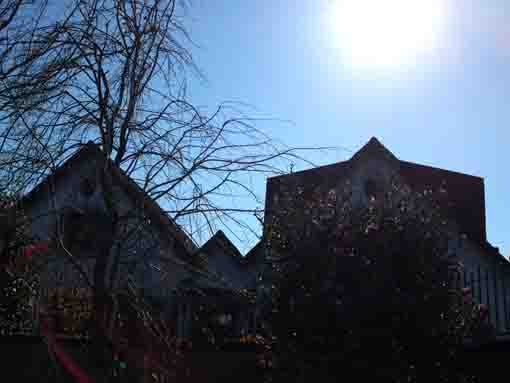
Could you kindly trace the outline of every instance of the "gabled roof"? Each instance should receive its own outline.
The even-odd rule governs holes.
[[[214,247],[218,247],[223,250],[226,254],[230,255],[240,260],[242,259],[241,254],[237,248],[228,238],[223,232],[222,230],[218,230],[198,251],[207,255]]]
[[[421,191],[425,189],[437,189],[442,186],[446,188],[449,198],[441,208],[446,215],[458,224],[462,232],[467,234],[469,238],[484,246],[487,245],[486,237],[484,183],[481,177],[474,176],[399,160],[374,137],[348,160],[329,165],[314,168],[268,179],[266,193],[266,211],[271,212],[273,201],[271,196],[283,188],[298,184],[311,186],[322,185],[333,187],[337,185],[339,180],[348,176],[353,168],[354,164],[367,158],[383,158],[393,164],[406,183],[414,190]]]
[[[28,203],[34,199],[41,191],[48,187],[51,182],[54,182],[79,163],[93,157],[100,158],[98,157],[104,158],[102,152],[97,145],[90,141],[84,145],[39,183],[36,186],[23,196],[21,202]]]
[[[395,157],[393,153],[388,150],[376,137],[372,137],[364,146],[353,155],[349,161],[352,162],[366,157],[371,158],[378,157],[383,158],[390,161],[398,161],[397,157]]]
[[[263,265],[264,258],[264,254],[262,246],[263,242],[259,242],[246,256],[242,256],[239,251],[223,232],[220,230],[214,234],[197,252],[204,260],[208,271],[219,277],[222,280],[232,289],[237,290],[251,290],[255,288],[257,281],[259,266]]]
[[[193,242],[179,226],[162,209],[151,197],[140,188],[136,182],[126,175],[124,171],[110,161],[110,165],[114,178],[130,198],[142,203],[145,210],[153,222],[160,226],[163,233],[167,233],[171,236],[176,239],[176,243],[183,248],[188,255],[194,253],[196,248]],[[46,189],[51,182],[54,182],[61,177],[63,177],[80,162],[90,160],[93,158],[104,162],[107,158],[96,143],[88,142],[66,161],[22,198],[22,203],[30,203],[41,191]]]

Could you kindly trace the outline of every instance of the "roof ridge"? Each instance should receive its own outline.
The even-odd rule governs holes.
[[[451,173],[457,175],[468,177],[477,178],[484,181],[484,177],[476,175],[465,173],[459,171],[451,170],[434,166],[407,161],[399,160],[400,163],[418,167],[428,168],[434,170],[442,172]]]
[[[332,168],[336,166],[342,165],[346,165],[348,164],[350,160],[343,160],[345,161],[340,161],[329,164],[323,165],[302,170],[290,173],[282,174],[273,176],[266,178],[269,180],[274,180],[283,177],[298,175],[301,175],[307,172],[314,172],[323,170],[326,168]]]

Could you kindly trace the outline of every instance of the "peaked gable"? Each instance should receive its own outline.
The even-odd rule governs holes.
[[[212,237],[198,250],[207,265],[207,270],[217,275],[229,284],[231,288],[237,289],[250,288],[254,287],[255,280],[253,267],[246,260],[235,246],[221,230],[220,230]]]
[[[162,232],[167,234],[176,240],[175,243],[183,249],[185,253],[189,255],[195,252],[196,246],[183,230],[163,210],[144,190],[120,168],[110,161],[110,166],[114,180],[131,199],[142,206],[147,214],[156,225],[160,228]],[[100,149],[98,145],[92,142],[88,142],[68,159],[37,185],[28,193],[22,198],[21,203],[27,205],[37,198],[43,190],[49,190],[49,186],[52,182],[56,182],[60,179],[66,177],[73,171],[79,168],[80,163],[96,161],[98,166],[102,165],[106,159],[105,155]]]
[[[218,230],[198,251],[204,254],[207,256],[210,251],[215,247],[221,249],[224,253],[236,258],[240,261],[242,256],[237,248],[223,232],[222,230]]]
[[[396,158],[392,152],[390,152],[376,137],[372,137],[367,143],[352,156],[349,162],[362,161],[366,159],[383,159],[390,162],[398,162],[397,156]]]
[[[448,192],[448,196],[441,208],[444,214],[458,225],[461,231],[474,241],[485,247],[486,242],[484,182],[482,178],[465,174],[413,163],[400,160],[373,136],[367,143],[348,160],[329,165],[309,169],[285,175],[269,178],[266,187],[266,223],[270,223],[272,211],[278,209],[277,202],[281,192],[297,185],[302,185],[310,189],[320,185],[327,188],[335,187],[343,179],[350,177],[353,173],[354,169],[367,162],[380,161],[395,169],[409,187],[418,192],[428,189],[438,190],[441,186]]]

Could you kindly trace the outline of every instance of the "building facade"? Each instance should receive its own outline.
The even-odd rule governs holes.
[[[31,218],[32,235],[42,241],[61,241],[68,253],[56,252],[45,257],[46,266],[41,275],[42,291],[39,304],[48,304],[51,290],[72,291],[86,288],[84,277],[92,278],[96,254],[105,246],[116,252],[111,258],[117,261],[107,265],[113,288],[120,288],[134,282],[160,311],[162,316],[173,319],[178,336],[188,336],[192,333],[194,313],[208,301],[214,302],[218,308],[213,314],[215,322],[230,328],[232,335],[254,332],[257,325],[257,298],[247,305],[245,297],[251,295],[259,298],[264,288],[263,276],[274,256],[266,239],[280,212],[285,210],[286,193],[303,192],[314,198],[316,190],[341,192],[347,182],[351,187],[350,205],[357,206],[367,204],[371,198],[390,190],[394,179],[416,192],[445,189],[448,196],[440,207],[455,234],[449,248],[464,264],[464,271],[456,277],[458,286],[470,286],[476,301],[489,306],[489,320],[499,334],[510,333],[510,263],[487,241],[485,223],[485,192],[482,178],[399,160],[376,139],[372,138],[366,145],[346,161],[267,179],[264,227],[261,241],[244,257],[222,231],[218,232],[200,248],[128,177],[118,168],[112,167],[113,192],[117,210],[124,221],[122,233],[118,231],[112,241],[111,225],[105,215],[106,207],[99,177],[105,158],[95,144],[87,144],[26,196],[23,201],[25,211]],[[309,220],[319,219],[342,207],[333,204],[326,209],[306,212]],[[305,219],[299,223],[306,234],[308,223]],[[78,262],[83,272],[78,272],[74,262]]]
[[[457,287],[471,287],[475,301],[489,307],[489,320],[498,334],[503,335],[510,331],[510,263],[487,240],[485,222],[485,194],[483,178],[399,160],[374,137],[368,143],[352,156],[349,160],[281,176],[269,178],[267,182],[266,197],[265,237],[270,236],[269,230],[277,223],[281,212],[285,211],[289,193],[301,193],[312,199],[321,194],[341,195],[345,190],[345,186],[349,185],[349,206],[357,207],[367,205],[371,198],[381,198],[392,190],[394,182],[416,193],[426,193],[434,191],[443,191],[446,197],[439,202],[439,208],[448,223],[448,228],[452,234],[448,250],[464,265],[462,273],[455,276]],[[304,227],[298,229],[305,234],[312,220],[319,221],[342,208],[337,201],[327,207],[312,207],[303,214],[306,218],[298,222]]]

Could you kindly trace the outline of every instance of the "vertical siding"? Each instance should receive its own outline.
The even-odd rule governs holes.
[[[166,264],[161,259],[170,256],[178,256],[176,248],[173,244],[170,233],[162,233],[160,229],[149,223],[144,223],[138,232],[136,241],[130,241],[119,240],[122,255],[118,271],[117,287],[126,283],[127,275],[133,271],[139,286],[143,288],[148,295],[159,297],[164,302],[170,304],[171,291],[186,274],[182,266],[174,264]],[[68,170],[66,174],[57,178],[52,193],[49,188],[43,188],[31,200],[27,201],[25,208],[27,214],[32,218],[31,231],[33,236],[45,240],[50,239],[55,231],[56,215],[65,208],[78,208],[86,211],[90,209],[97,210],[104,209],[102,191],[98,182],[93,194],[88,196],[83,195],[80,191],[80,183],[85,177],[96,178],[97,168],[93,160],[73,164],[73,169]],[[49,258],[49,264],[41,274],[43,293],[46,288],[59,286],[72,287],[84,287],[85,283],[80,278],[74,267],[60,255],[55,254]],[[120,187],[114,187],[115,200],[119,208],[120,215],[131,214],[137,216],[129,223],[134,226],[140,224],[141,210],[135,201]],[[91,254],[79,253],[92,258],[88,262],[80,261],[85,268],[90,280],[92,280],[94,262]],[[165,280],[161,283],[162,272],[157,271],[151,264],[161,268],[169,267],[170,271]],[[54,202],[59,212],[48,214]],[[62,281],[57,281],[54,277],[60,273],[64,277]],[[131,269],[134,261],[138,262],[135,268]],[[115,246],[111,251],[116,251]]]
[[[473,292],[473,297],[476,303],[484,304],[488,306],[488,319],[494,328],[496,332],[502,334],[510,331],[510,263],[493,253],[489,253],[475,244],[471,243],[467,241],[463,241],[462,245],[456,250],[465,266],[462,278],[465,286],[471,287]]]

